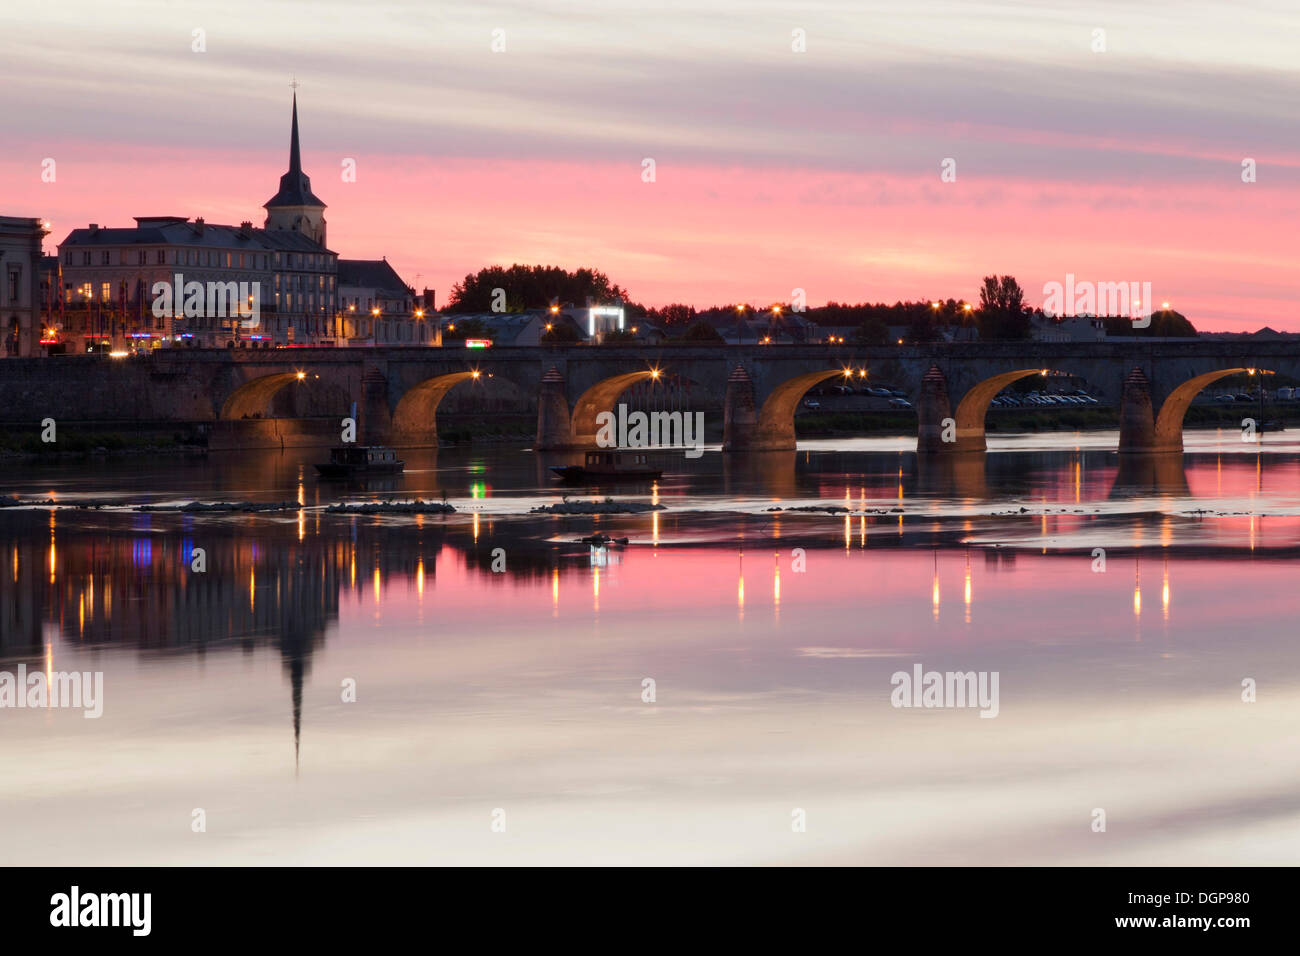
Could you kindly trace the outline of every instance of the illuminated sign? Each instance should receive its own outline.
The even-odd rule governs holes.
[[[594,337],[597,329],[597,319],[614,319],[613,323],[600,322],[601,332],[612,330],[611,327],[620,331],[624,330],[624,311],[623,307],[605,306],[596,306],[588,308],[588,337]]]
[[[492,344],[492,340],[480,338],[465,338],[464,343],[466,348],[489,348]]]

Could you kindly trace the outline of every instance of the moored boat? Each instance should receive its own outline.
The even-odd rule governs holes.
[[[662,476],[662,470],[652,466],[647,455],[641,453],[613,451],[587,452],[584,465],[552,466],[551,471],[562,479],[568,482],[626,480],[656,480]]]
[[[375,475],[388,475],[402,473],[406,462],[398,457],[393,449],[381,446],[361,446],[349,445],[331,449],[331,458],[329,462],[314,465],[322,478],[345,478]]]

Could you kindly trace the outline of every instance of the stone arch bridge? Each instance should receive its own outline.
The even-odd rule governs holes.
[[[795,446],[793,416],[807,390],[825,381],[886,382],[905,389],[918,410],[918,451],[941,454],[984,450],[984,419],[991,399],[1011,382],[1049,370],[1081,376],[1093,392],[1120,407],[1120,452],[1181,451],[1183,415],[1197,393],[1220,378],[1244,372],[1276,373],[1300,379],[1300,342],[1138,341],[1129,343],[982,343],[917,346],[750,346],[495,348],[480,351],[457,348],[399,347],[390,348],[160,351],[139,357],[73,356],[0,361],[0,405],[8,422],[49,417],[80,420],[225,423],[232,447],[256,442],[255,432],[285,418],[283,398],[297,389],[311,400],[297,403],[318,419],[348,416],[355,402],[363,442],[407,446],[436,444],[438,408],[449,393],[473,407],[477,395],[512,396],[518,406],[537,409],[537,449],[594,448],[597,414],[614,408],[629,387],[670,377],[687,385],[688,410],[704,412],[715,432],[720,418],[724,448],[730,451],[789,450]]]

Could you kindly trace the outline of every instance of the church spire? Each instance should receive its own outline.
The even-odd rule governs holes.
[[[281,176],[278,193],[264,204],[267,214],[265,228],[269,230],[297,232],[323,248],[326,242],[324,211],[327,205],[312,193],[310,179],[302,170],[295,82],[292,102],[289,170]]]
[[[289,173],[301,175],[301,167],[298,126],[298,119],[296,103],[296,89],[293,96]]]
[[[322,211],[327,205],[311,192],[310,178],[302,171],[299,137],[296,91],[293,96],[289,170],[281,177],[279,192],[270,200],[264,204],[264,208],[271,209],[275,207],[317,207]]]

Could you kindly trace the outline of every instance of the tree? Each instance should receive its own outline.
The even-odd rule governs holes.
[[[1024,293],[1015,278],[1009,275],[999,276],[985,276],[980,292],[979,328],[981,339],[1024,339],[1029,337],[1031,327],[1029,318],[1024,309]]]
[[[509,268],[491,266],[469,275],[453,286],[446,312],[483,312],[496,311],[517,312],[535,308],[545,308],[554,301],[560,304],[586,305],[588,298],[597,303],[624,301],[628,298],[626,291],[597,270],[582,268],[570,272],[558,266],[512,264]]]
[[[688,326],[693,322],[696,316],[696,311],[693,306],[677,303],[673,303],[658,309],[651,309],[648,313],[649,317],[657,320],[666,327],[677,326]]]
[[[698,320],[689,327],[681,337],[682,341],[700,344],[725,344],[725,340],[712,325],[703,320]]]
[[[567,344],[581,341],[581,336],[576,328],[570,323],[566,321],[552,323],[551,327],[542,334],[540,341],[546,344]]]
[[[444,340],[460,341],[469,338],[486,337],[487,329],[482,320],[475,318],[471,318],[449,323],[443,334]]]
[[[887,345],[889,335],[887,327],[883,320],[878,317],[870,317],[862,323],[855,334],[856,343],[867,345]]]
[[[1150,325],[1144,328],[1136,327],[1132,319],[1122,316],[1110,316],[1103,319],[1107,335],[1116,336],[1187,337],[1195,337],[1199,334],[1190,321],[1183,315],[1172,309],[1167,309],[1152,313]]]
[[[633,345],[637,343],[637,336],[629,330],[623,330],[612,330],[604,333],[601,337],[601,345]]]

